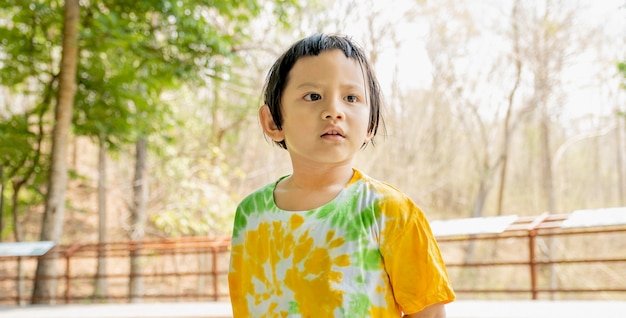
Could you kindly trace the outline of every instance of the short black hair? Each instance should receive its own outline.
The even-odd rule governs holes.
[[[288,75],[298,59],[304,56],[317,56],[322,52],[337,49],[341,49],[347,58],[352,58],[358,61],[365,73],[364,76],[367,83],[369,96],[368,100],[370,107],[370,115],[368,128],[368,132],[375,136],[379,127],[384,122],[381,114],[382,100],[380,86],[372,68],[364,52],[350,37],[343,35],[334,35],[317,33],[300,40],[295,43],[280,56],[275,62],[268,73],[263,91],[264,99],[264,104],[268,106],[274,122],[278,129],[282,129],[283,118],[281,108],[281,99],[288,80]],[[286,142],[284,140],[276,142],[282,148],[287,149]],[[371,140],[373,144],[373,136]]]

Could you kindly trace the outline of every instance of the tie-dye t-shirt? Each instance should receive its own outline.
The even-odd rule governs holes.
[[[233,231],[230,268],[228,279],[234,317],[400,317],[403,313],[415,313],[427,306],[438,302],[449,303],[455,298],[438,246],[423,213],[410,198],[391,186],[368,177],[355,169],[352,179],[332,201],[314,210],[295,212],[282,210],[275,205],[273,194],[277,181],[261,188],[244,199],[237,209]]]

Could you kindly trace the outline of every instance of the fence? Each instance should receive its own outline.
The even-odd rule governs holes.
[[[439,235],[438,240],[456,291],[460,296],[475,299],[485,298],[526,299],[623,299],[626,294],[626,222],[626,210],[620,209],[601,213],[601,211],[580,211],[579,218],[572,218],[572,214],[543,215],[510,219],[503,230],[497,233],[457,234]]]
[[[57,293],[55,303],[127,302],[130,298],[128,294],[130,277],[130,255],[134,254],[141,259],[144,293],[138,297],[145,301],[213,301],[226,300],[228,297],[226,276],[228,268],[228,247],[231,241],[227,238],[187,237],[174,239],[150,240],[139,242],[118,242],[102,244],[77,244],[56,246],[42,257],[56,257],[58,277],[41,278],[55,280]],[[0,258],[0,304],[22,304],[30,301],[35,277],[37,258],[13,257]],[[106,293],[98,296],[95,291],[96,273],[99,251],[103,253],[106,264]]]
[[[620,224],[578,227],[563,227],[570,215],[543,215],[533,217],[520,217],[510,221],[501,231],[490,233],[444,233],[437,236],[456,291],[460,298],[472,299],[504,297],[509,299],[520,298],[540,299],[548,297],[598,299],[623,299],[626,289],[626,224]],[[56,281],[56,303],[128,302],[130,298],[128,294],[130,275],[130,253],[141,256],[144,293],[139,297],[145,302],[170,301],[228,301],[227,275],[229,238],[187,237],[187,238],[96,244],[77,244],[57,246],[42,257],[52,257],[56,252],[58,277],[47,277]],[[37,257],[0,257],[0,304],[23,304],[31,301]],[[99,250],[103,253],[106,264],[106,286],[104,295],[95,295],[96,270]],[[490,223],[485,218],[482,223]]]

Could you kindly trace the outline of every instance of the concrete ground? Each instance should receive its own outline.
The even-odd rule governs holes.
[[[201,318],[231,318],[232,314],[229,303],[218,303],[203,302],[199,303],[157,303],[135,304],[103,304],[81,305],[31,306],[21,307],[0,307],[0,318]],[[626,301],[480,301],[460,300],[447,305],[447,318],[570,318],[626,318]]]

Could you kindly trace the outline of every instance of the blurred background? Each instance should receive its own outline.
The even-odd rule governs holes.
[[[626,206],[626,2],[622,0],[532,0],[482,0],[300,1],[296,0],[206,1],[39,0],[33,1],[6,0],[0,6],[0,239],[4,242],[52,241],[68,247],[71,243],[93,244],[99,262],[87,266],[107,273],[106,254],[103,243],[202,237],[219,240],[229,235],[236,205],[247,193],[291,171],[287,153],[263,137],[257,118],[264,78],[272,62],[295,40],[315,32],[346,33],[361,44],[375,68],[385,94],[385,128],[357,158],[355,165],[372,176],[391,183],[412,197],[432,220],[516,215],[567,214],[575,210]],[[56,257],[22,266],[12,260],[1,264],[0,270],[26,278],[57,276]],[[600,249],[609,255],[625,250],[624,235],[573,244],[582,255]],[[24,293],[47,302],[61,287],[44,287],[22,282]],[[624,290],[626,269],[622,266],[603,271]],[[460,259],[481,248],[472,245],[451,254]],[[106,284],[89,283],[95,294],[107,294]],[[141,268],[141,262],[130,263],[129,268]]]

